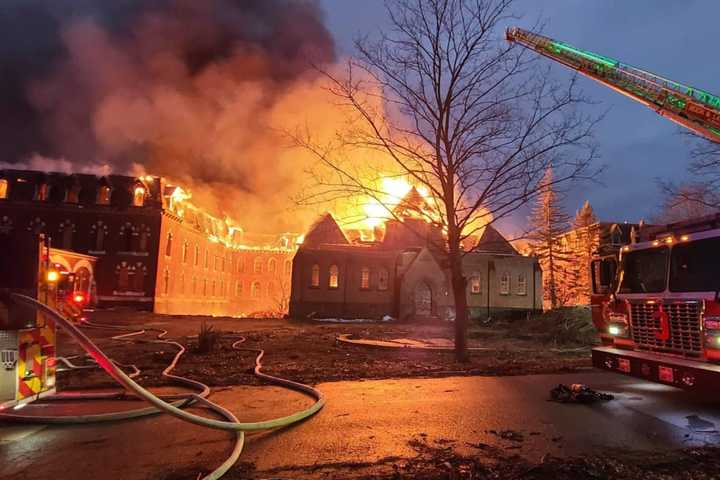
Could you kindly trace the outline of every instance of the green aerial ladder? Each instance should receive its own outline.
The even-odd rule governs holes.
[[[518,28],[511,28],[506,31],[507,41],[518,43],[589,77],[647,106],[663,116],[683,126],[713,142],[720,143],[720,98],[706,91],[675,82],[607,57],[579,49],[568,44]]]

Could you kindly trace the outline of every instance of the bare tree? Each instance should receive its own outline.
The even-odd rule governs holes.
[[[380,202],[384,199],[376,178],[366,172],[372,168],[352,161],[347,149],[366,149],[393,165],[394,173],[427,190],[435,211],[425,219],[444,231],[443,244],[435,247],[445,256],[455,307],[455,346],[458,359],[465,360],[467,314],[466,281],[462,273],[463,241],[527,203],[540,191],[543,174],[551,164],[555,169],[554,185],[590,175],[589,167],[596,154],[591,132],[598,119],[578,113],[577,105],[587,102],[577,89],[575,76],[566,85],[553,81],[547,69],[540,68],[535,54],[504,41],[502,27],[515,18],[512,0],[390,0],[386,4],[390,27],[375,37],[364,37],[355,42],[357,54],[340,74],[324,71],[333,94],[351,113],[332,144],[319,145],[308,131],[296,135],[295,140],[315,154],[328,173],[318,176],[318,188],[304,199],[309,202],[324,202],[350,194],[361,194]]]
[[[720,195],[710,179],[703,181],[688,182],[677,185],[670,183],[664,183],[660,184],[663,197],[662,202],[657,212],[651,217],[650,221],[657,224],[670,223],[687,219],[699,217],[716,213],[720,207]]]

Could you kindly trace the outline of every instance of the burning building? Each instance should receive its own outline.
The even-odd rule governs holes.
[[[442,241],[442,232],[434,225],[412,215],[407,205],[417,203],[420,198],[416,190],[412,188],[395,209],[393,218],[384,220],[384,234],[381,241],[350,240],[331,214],[326,214],[310,227],[293,260],[290,316],[297,318],[379,318],[387,315],[401,319],[429,319],[448,320],[454,317],[454,304],[450,290],[449,272],[442,255],[434,246]],[[487,226],[477,242],[464,256],[463,263],[467,285],[468,308],[471,318],[519,314],[542,309],[542,276],[536,258],[521,256],[493,226]]]
[[[97,257],[95,298],[100,306],[130,306],[166,314],[232,315],[281,314],[286,310],[289,297],[291,262],[297,238],[291,234],[261,236],[248,234],[228,219],[219,219],[196,206],[181,187],[169,185],[165,178],[146,175],[141,176],[72,174],[0,169],[0,245],[25,236],[30,241],[40,233],[49,236],[53,246]]]

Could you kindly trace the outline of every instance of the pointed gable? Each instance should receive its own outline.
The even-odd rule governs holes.
[[[303,246],[316,246],[324,244],[350,244],[342,230],[337,223],[334,218],[330,213],[326,213],[317,220],[309,229],[303,241]]]
[[[510,255],[518,255],[518,253],[515,249],[495,228],[488,224],[475,247],[474,251]]]
[[[429,210],[429,206],[427,202],[419,192],[414,185],[408,192],[396,206],[393,210],[393,215],[398,218],[405,218],[409,217],[418,218],[426,217]]]

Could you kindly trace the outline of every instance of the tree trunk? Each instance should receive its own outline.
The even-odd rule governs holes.
[[[466,338],[468,318],[466,291],[466,281],[462,269],[462,257],[459,251],[451,252],[449,256],[450,264],[451,283],[453,294],[455,309],[455,348],[456,360],[460,362],[464,362],[468,361],[467,350],[467,342]]]

